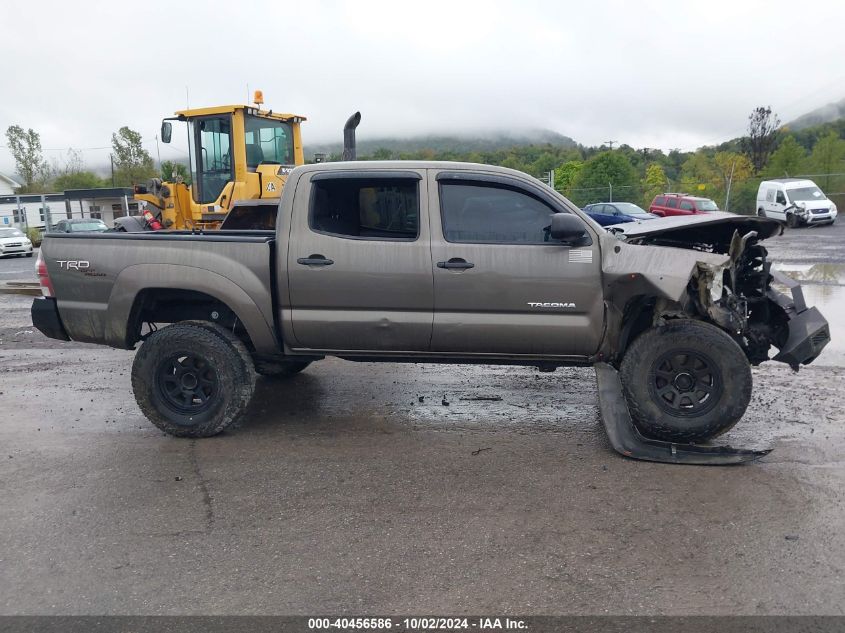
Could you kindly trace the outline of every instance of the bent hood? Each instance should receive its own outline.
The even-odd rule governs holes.
[[[770,219],[751,216],[745,216],[724,212],[713,212],[705,215],[679,216],[615,225],[606,228],[619,239],[632,244],[648,244],[686,248],[693,248],[697,247],[719,253],[728,253],[735,231],[743,235],[755,230],[760,241],[781,233],[783,229],[780,223]]]

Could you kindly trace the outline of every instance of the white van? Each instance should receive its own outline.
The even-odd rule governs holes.
[[[761,182],[757,195],[757,215],[783,221],[790,227],[802,225],[832,224],[837,216],[837,207],[820,189],[813,181],[799,178],[781,178]]]

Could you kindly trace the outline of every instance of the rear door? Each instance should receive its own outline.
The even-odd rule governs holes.
[[[433,315],[432,267],[426,207],[427,195],[424,170],[383,171],[379,170],[353,171],[316,172],[304,175],[296,190],[287,259],[290,312],[294,347],[319,350],[426,351],[430,344]]]
[[[587,356],[597,351],[602,335],[604,318],[600,255],[597,237],[592,226],[588,225],[592,244],[574,248],[549,240],[547,231],[552,213],[571,211],[543,188],[517,178],[494,174],[432,171],[429,180],[435,308],[431,351],[441,353]]]
[[[664,214],[666,217],[679,215],[678,208],[678,204],[679,200],[677,197],[669,196],[668,195],[664,209]]]

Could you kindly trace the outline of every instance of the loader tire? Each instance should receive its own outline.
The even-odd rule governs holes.
[[[136,401],[146,417],[161,430],[173,436],[196,438],[213,436],[228,428],[233,428],[240,420],[253,394],[256,378],[250,355],[244,344],[229,332],[211,323],[199,322],[181,322],[164,328],[152,334],[140,348],[133,363],[131,380]]]
[[[625,354],[620,367],[620,377],[628,407],[635,424],[644,435],[668,441],[690,443],[715,437],[729,430],[743,415],[749,403],[752,389],[752,377],[749,362],[739,345],[724,332],[713,325],[696,320],[678,319],[648,330],[635,339]]]
[[[296,375],[308,367],[312,361],[296,361],[278,362],[256,361],[255,366],[256,372],[261,375],[270,378],[287,378]]]

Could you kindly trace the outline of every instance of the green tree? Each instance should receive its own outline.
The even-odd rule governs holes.
[[[829,189],[833,173],[841,173],[843,166],[843,160],[845,160],[845,140],[840,139],[836,133],[831,131],[817,140],[813,148],[809,161],[813,171],[819,174],[824,174],[823,178],[823,189]]]
[[[668,186],[668,180],[664,171],[661,165],[657,163],[651,163],[646,169],[645,175],[642,181],[644,207],[648,208],[655,196],[665,192]]]
[[[103,187],[107,186],[106,181],[90,171],[81,171],[57,176],[53,182],[52,188],[58,191],[63,191],[77,189],[90,189]]]
[[[744,183],[754,174],[754,168],[749,158],[743,154],[727,151],[721,151],[716,153],[713,159],[714,172],[719,180],[714,183],[716,190],[725,195],[722,207],[726,211],[730,210],[730,200],[729,196],[731,191],[737,192],[734,185],[738,183]]]
[[[760,173],[766,165],[776,145],[780,121],[779,117],[773,112],[770,106],[766,107],[761,106],[754,109],[749,116],[748,135],[741,140],[741,146],[753,165],[756,173]]]
[[[189,169],[187,165],[174,161],[162,161],[160,169],[160,177],[162,181],[173,182],[181,178],[181,181],[189,185],[190,185],[192,181]]]
[[[61,191],[75,189],[82,189],[97,188],[106,186],[105,181],[92,172],[85,169],[84,161],[80,152],[70,148],[63,165],[59,165],[57,161],[54,161],[53,170],[53,181],[50,189]]]
[[[806,161],[807,154],[803,147],[798,143],[794,136],[788,135],[783,140],[777,150],[773,153],[765,170],[765,175],[771,177],[788,177],[800,173],[804,168]]]
[[[115,184],[119,186],[130,186],[137,183],[142,183],[156,175],[153,160],[149,153],[143,148],[141,134],[124,125],[117,133],[112,134],[113,157],[115,166]]]
[[[379,147],[373,152],[369,158],[373,160],[389,160],[393,157],[393,153],[390,149],[383,147]]]
[[[720,182],[720,178],[718,174],[712,157],[706,151],[699,150],[687,158],[688,159],[682,165],[680,179],[681,189],[690,192],[707,192],[708,195],[714,195],[715,184]]]
[[[572,187],[574,181],[584,164],[582,160],[572,160],[563,164],[555,170],[555,189],[560,192],[568,195]]]
[[[585,162],[574,181],[572,189],[572,200],[580,206],[594,202],[608,201],[611,197],[617,201],[637,201],[640,197],[639,184],[637,174],[630,162],[623,154],[611,151],[605,151],[597,154]]]
[[[17,125],[11,125],[6,131],[8,147],[15,161],[17,171],[24,180],[24,187],[20,188],[19,193],[31,193],[41,189],[49,178],[50,169],[43,157],[40,135],[32,129],[25,130]]]

